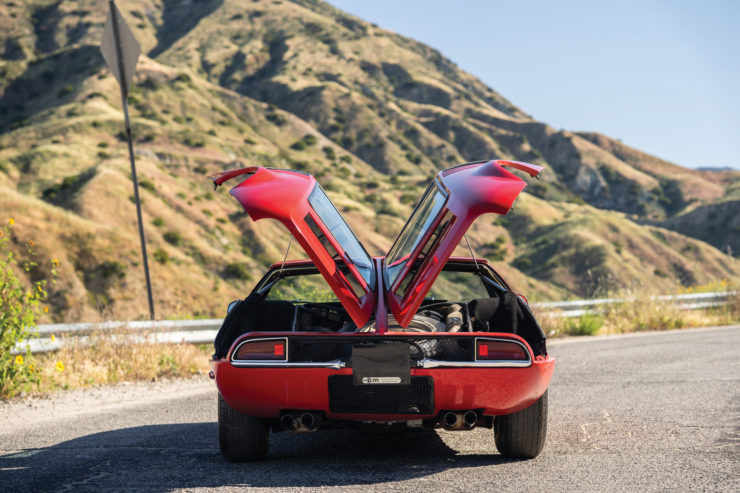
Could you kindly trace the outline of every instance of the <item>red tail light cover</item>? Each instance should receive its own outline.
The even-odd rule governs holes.
[[[270,339],[248,340],[239,345],[234,354],[233,360],[246,361],[287,361],[286,346],[286,339],[281,338],[277,339]]]
[[[482,339],[478,339],[476,343],[476,360],[481,361],[490,361],[494,360],[511,361],[526,361],[530,359],[528,352],[520,343],[512,341]]]

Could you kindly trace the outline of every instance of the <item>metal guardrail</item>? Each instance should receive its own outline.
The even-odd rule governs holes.
[[[587,313],[594,313],[603,312],[603,305],[621,304],[638,301],[637,296],[627,298],[606,298],[552,302],[532,303],[533,308],[549,310],[544,313],[548,315],[558,317],[578,317]],[[740,291],[724,291],[720,292],[697,293],[674,295],[651,296],[649,300],[665,301],[675,303],[679,309],[691,310],[717,307],[727,304],[732,297],[740,295]]]
[[[37,333],[41,337],[20,342],[12,352],[16,354],[24,351],[27,343],[32,353],[38,353],[55,351],[66,345],[84,346],[89,344],[96,334],[108,332],[114,338],[114,342],[127,343],[177,343],[208,344],[212,343],[223,319],[200,319],[196,320],[135,321],[126,322],[114,321],[98,323],[56,324],[39,325]],[[578,317],[588,313],[602,313],[606,305],[635,302],[638,298],[603,298],[597,299],[534,303],[533,307],[549,316],[560,317]],[[679,309],[691,310],[717,307],[727,304],[732,297],[740,295],[739,291],[718,292],[655,296],[650,299],[676,303]]]

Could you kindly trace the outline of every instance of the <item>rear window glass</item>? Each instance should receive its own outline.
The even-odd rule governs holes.
[[[362,246],[356,237],[320,186],[317,185],[309,196],[309,203],[336,241],[341,247],[369,286],[370,290],[374,289],[374,280],[372,259]]]
[[[410,256],[434,221],[443,207],[447,197],[440,191],[436,184],[432,184],[427,190],[415,210],[388,254],[386,261],[386,268],[389,284],[393,285],[406,263],[410,260]]]

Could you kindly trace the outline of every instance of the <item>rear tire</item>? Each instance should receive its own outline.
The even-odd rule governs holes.
[[[269,446],[269,430],[267,420],[260,418],[240,413],[229,406],[219,393],[218,403],[219,446],[222,454],[231,462],[240,462],[261,460],[266,456]]]
[[[496,416],[494,420],[494,432],[496,447],[503,456],[511,458],[525,458],[530,459],[535,457],[543,450],[547,432],[548,394],[546,390],[540,399],[527,408],[509,415]]]

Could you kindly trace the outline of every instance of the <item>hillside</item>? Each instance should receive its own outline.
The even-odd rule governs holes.
[[[385,252],[435,171],[469,160],[506,157],[547,166],[542,181],[531,182],[509,216],[482,218],[469,235],[477,253],[493,261],[514,285],[534,300],[597,295],[617,289],[642,285],[661,292],[724,278],[740,281],[740,260],[724,253],[728,244],[737,256],[737,226],[724,227],[739,216],[740,172],[691,170],[660,160],[601,135],[557,130],[537,121],[433,49],[343,13],[321,1],[148,1],[119,4],[143,49],[130,102],[158,318],[219,315],[228,301],[245,294],[268,263],[282,259],[288,236],[279,225],[268,222],[252,223],[227,193],[213,192],[206,175],[225,169],[255,164],[309,171],[318,178],[373,255]],[[108,3],[99,1],[57,2],[39,1],[0,4],[0,212],[15,219],[16,249],[22,255],[22,243],[34,239],[41,254],[61,260],[59,281],[53,288],[51,317],[56,320],[144,317],[147,311],[118,89],[98,51]],[[304,257],[294,247],[291,258]]]

